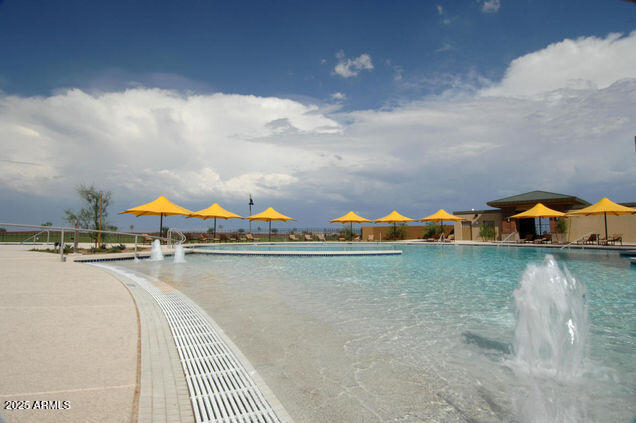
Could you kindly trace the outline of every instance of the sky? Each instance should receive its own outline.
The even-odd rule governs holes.
[[[216,202],[237,213],[247,215],[250,193],[257,213],[269,206],[297,219],[294,227],[319,227],[351,210],[373,220],[395,210],[417,219],[443,208],[452,211],[485,208],[487,201],[536,189],[574,195],[594,203],[605,195],[618,202],[636,202],[636,4],[625,1],[526,1],[522,0],[305,2],[289,1],[111,1],[107,2],[0,0],[0,221],[37,224],[48,221],[63,225],[64,209],[82,206],[75,191],[82,182],[112,192],[111,222],[122,228],[153,229],[157,219],[115,214],[163,195],[194,211]],[[183,229],[206,228],[211,223],[171,216],[166,223]],[[226,223],[227,227],[246,227],[247,222]]]

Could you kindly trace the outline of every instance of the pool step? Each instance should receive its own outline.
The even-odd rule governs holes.
[[[251,256],[319,256],[323,257],[344,256],[370,256],[393,255],[402,255],[402,250],[379,250],[367,251],[363,250],[341,251],[268,251],[242,250],[217,249],[215,250],[205,249],[193,249],[192,251],[197,254],[220,255]]]
[[[636,257],[636,250],[628,250],[624,251],[621,251],[619,254],[624,257]]]

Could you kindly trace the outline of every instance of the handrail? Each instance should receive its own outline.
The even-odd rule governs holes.
[[[572,245],[578,243],[578,242],[583,240],[589,236],[595,233],[596,232],[588,232],[588,233],[565,245],[560,248],[561,249],[563,249],[567,247],[569,248]],[[581,244],[583,249],[585,248],[585,244],[583,241]]]
[[[515,232],[510,233],[507,237],[500,241],[497,241],[498,246],[502,245],[503,243],[508,242],[509,238],[515,235],[519,235],[518,234],[515,230]],[[512,241],[510,242],[515,242],[513,241]]]
[[[52,226],[32,225],[24,224],[4,223],[0,222],[0,226],[16,227],[33,228],[38,229],[60,231],[60,240],[59,247],[60,261],[65,261],[64,252],[64,232],[87,233],[100,233],[122,235],[126,235],[134,237],[135,243],[134,257],[137,258],[137,245],[138,237],[143,235],[135,233],[120,232],[116,231],[98,230],[84,228],[56,227]],[[150,235],[144,235],[143,236],[168,242],[171,239],[163,237]]]
[[[180,241],[179,241],[182,245],[187,240],[186,236],[179,230],[175,228],[169,228],[166,236],[168,239],[168,245],[170,245],[173,243],[172,238],[172,234],[176,234],[180,237]]]
[[[49,244],[50,235],[50,231],[47,229],[48,230],[43,230],[29,237],[22,241],[21,240],[21,244],[25,244],[27,242],[32,238],[33,238],[32,244],[35,244],[35,242],[38,236],[41,234],[46,232],[47,234],[47,239],[46,244]]]

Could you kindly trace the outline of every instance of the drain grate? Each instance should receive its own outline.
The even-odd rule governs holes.
[[[279,418],[240,362],[217,332],[214,324],[206,313],[197,305],[179,291],[172,289],[161,289],[136,275],[117,269],[120,272],[133,279],[155,299],[165,314],[175,341],[189,390],[191,403],[197,423],[212,422],[264,422],[269,423],[280,422]]]

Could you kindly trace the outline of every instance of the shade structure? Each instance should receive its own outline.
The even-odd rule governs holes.
[[[512,218],[519,219],[528,218],[552,218],[563,217],[567,214],[549,208],[541,203],[538,203],[530,209],[509,217]],[[539,220],[539,230],[540,236],[542,231],[541,224],[541,220]]]
[[[295,220],[295,219],[284,215],[275,210],[272,207],[268,207],[266,210],[260,213],[246,217],[251,221],[256,220],[266,221],[269,222],[269,227],[268,238],[271,242],[271,221],[286,221]]]
[[[164,216],[175,215],[189,215],[193,212],[175,204],[170,201],[164,196],[160,196],[152,202],[128,209],[121,212],[118,214],[133,214],[137,217],[147,215],[160,215],[160,229],[159,233],[162,237],[162,225]]]
[[[636,213],[636,209],[617,204],[605,197],[598,202],[586,208],[568,213],[569,216],[584,215],[597,215],[604,214],[605,232],[605,240],[608,236],[607,227],[607,215],[621,215],[634,214]]]
[[[416,220],[404,216],[394,210],[388,215],[378,219],[374,220],[375,223],[393,223],[394,233],[396,232],[396,223],[403,223],[415,221]]]
[[[443,225],[443,221],[462,221],[466,219],[453,215],[447,212],[443,208],[434,213],[419,220],[424,221],[430,221],[439,222],[442,229],[442,236],[444,232]]]
[[[358,215],[355,212],[351,211],[344,215],[335,219],[330,220],[331,223],[351,223],[351,234],[353,237],[353,231],[352,229],[353,223],[358,223],[373,222],[370,220],[362,217]]]
[[[194,212],[187,217],[191,218],[194,217],[203,219],[207,219],[214,218],[214,237],[216,237],[216,222],[217,218],[226,219],[238,218],[239,219],[243,219],[245,218],[237,214],[231,212],[221,207],[217,202],[207,208]]]
[[[512,218],[519,218],[517,219],[526,218],[550,218],[563,217],[567,214],[549,208],[541,203],[538,203],[530,209],[521,213],[509,217]]]

